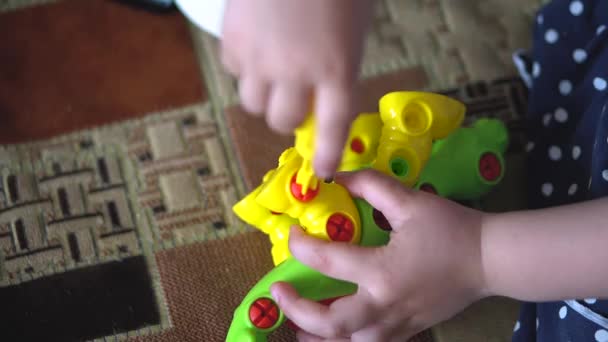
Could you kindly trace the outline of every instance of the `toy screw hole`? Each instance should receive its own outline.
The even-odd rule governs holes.
[[[407,176],[409,170],[409,166],[408,163],[405,159],[398,157],[392,159],[389,163],[391,172],[396,176],[400,178],[403,178]]]
[[[419,190],[425,192],[437,195],[437,192],[434,186],[429,183],[423,183],[419,188]]]
[[[431,122],[429,115],[425,107],[419,103],[413,102],[415,103],[411,103],[404,108],[402,112],[402,124],[404,129],[407,134],[417,136],[425,133],[429,129]]]
[[[386,218],[383,213],[374,208],[372,214],[374,221],[374,222],[377,226],[383,230],[388,231],[392,231],[392,228],[390,224]]]

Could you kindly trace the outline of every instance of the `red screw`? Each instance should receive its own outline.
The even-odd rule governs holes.
[[[310,201],[315,198],[318,193],[319,189],[319,186],[315,189],[313,189],[309,188],[305,194],[302,193],[302,187],[301,185],[297,183],[296,178],[297,180],[297,174],[296,174],[292,177],[290,187],[292,195],[299,201],[302,202],[306,202]]]
[[[257,328],[262,329],[267,329],[275,325],[279,318],[279,309],[277,305],[271,299],[265,298],[260,298],[255,301],[251,304],[249,311],[249,316],[250,320]]]
[[[328,235],[332,241],[350,242],[353,237],[354,233],[354,225],[351,219],[344,215],[339,213],[334,213],[328,220],[326,224],[326,230]]]
[[[352,151],[356,153],[361,154],[365,151],[365,147],[361,139],[357,137],[355,137],[351,142],[350,147]]]
[[[483,154],[479,161],[479,170],[482,177],[487,181],[495,181],[501,176],[502,170],[502,166],[500,161],[497,156],[493,153],[488,152],[488,153]]]

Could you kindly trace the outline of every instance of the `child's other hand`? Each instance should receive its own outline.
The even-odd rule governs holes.
[[[317,0],[295,1],[273,0],[228,0],[222,35],[222,58],[227,69],[239,79],[239,93],[244,109],[260,116],[263,112],[269,125],[274,130],[287,134],[292,132],[313,108],[317,116],[317,129],[315,163],[315,171],[320,178],[332,177],[339,163],[350,125],[355,116],[353,108],[354,89],[360,63],[364,34],[371,12],[371,0]],[[311,108],[313,97],[316,107]]]
[[[374,171],[369,170],[347,175],[338,175],[336,181],[344,185],[354,197],[363,198],[383,213],[393,228],[388,246],[373,248],[366,248],[343,243],[332,243],[309,237],[296,228],[292,229],[290,237],[290,250],[298,260],[332,277],[357,283],[359,287],[357,294],[339,299],[328,307],[300,297],[291,286],[285,283],[274,284],[272,288],[273,295],[286,316],[305,331],[298,334],[301,341],[403,341],[415,334],[453,316],[475,301],[485,296],[484,283],[480,250],[482,214],[431,194],[416,191],[403,187],[395,180]]]

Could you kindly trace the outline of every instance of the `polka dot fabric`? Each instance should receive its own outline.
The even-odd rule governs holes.
[[[553,0],[541,9],[537,15],[533,36],[533,48],[523,56],[519,56],[527,65],[522,76],[531,79],[529,105],[529,142],[527,146],[529,174],[527,189],[530,209],[536,209],[588,200],[608,195],[608,30],[608,0]],[[608,342],[608,301],[591,298],[577,300],[546,303],[523,303],[519,320],[514,324],[513,342],[545,341],[550,342],[570,341]]]

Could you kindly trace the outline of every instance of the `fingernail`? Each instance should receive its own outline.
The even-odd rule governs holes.
[[[325,162],[320,162],[319,160],[315,160],[314,162],[314,166],[315,172],[318,178],[322,179],[326,179],[333,178],[334,174],[334,171],[329,167],[328,166],[329,163]]]
[[[329,171],[325,169],[318,169],[320,170],[316,170],[316,173],[318,178],[327,180],[328,179],[332,179],[333,177],[332,173]]]

